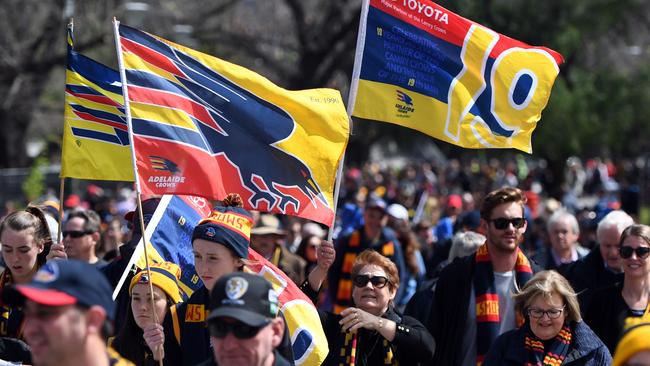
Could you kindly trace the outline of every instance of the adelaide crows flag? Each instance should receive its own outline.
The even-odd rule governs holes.
[[[62,143],[61,176],[82,179],[128,181],[134,180],[126,118],[124,114],[123,101],[120,78],[118,72],[76,52],[73,47],[72,25],[68,25],[68,47],[66,77],[64,128]]]
[[[533,47],[500,34],[451,12],[428,0],[364,0],[362,11],[349,106],[353,116],[371,120],[393,123],[414,129],[436,138],[467,148],[513,148],[532,153],[531,136],[546,104],[563,59],[559,53],[544,47]]]
[[[139,180],[144,194],[192,194],[221,200],[229,193],[240,193],[246,209],[275,212],[303,217],[328,225],[334,223],[333,194],[336,169],[347,144],[349,128],[347,115],[338,91],[327,89],[288,91],[273,84],[267,79],[244,68],[123,25],[119,25],[119,44],[125,76]]]

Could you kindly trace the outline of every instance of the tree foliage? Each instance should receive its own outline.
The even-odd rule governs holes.
[[[4,48],[0,60],[0,167],[27,166],[31,164],[25,155],[25,141],[39,136],[27,136],[29,125],[38,121],[63,126],[63,84],[47,82],[51,75],[62,75],[65,56],[65,26],[69,13],[74,13],[78,46],[100,61],[115,66],[115,58],[110,19],[115,15],[126,23],[255,70],[287,89],[330,87],[339,89],[346,98],[353,66],[361,0],[149,0],[147,11],[132,11],[132,4],[123,0],[60,0],[43,2],[34,0],[4,0],[0,6],[0,45]],[[566,57],[549,103],[533,136],[535,155],[559,162],[571,154],[620,156],[648,151],[649,132],[640,126],[650,118],[650,66],[640,61],[648,57],[650,4],[643,0],[564,0],[533,2],[525,0],[444,0],[438,2],[452,11],[526,43],[551,47]],[[369,144],[388,134],[401,141],[408,141],[416,132],[383,124],[355,121],[349,152],[353,161],[365,159]],[[632,43],[641,45],[641,55],[627,52]],[[459,149],[443,143],[441,147],[450,154],[459,153]],[[47,103],[47,113],[37,113]]]

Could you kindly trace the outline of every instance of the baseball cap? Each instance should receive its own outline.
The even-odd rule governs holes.
[[[13,306],[22,306],[27,299],[45,306],[60,306],[76,304],[87,307],[98,305],[105,309],[108,319],[114,320],[115,310],[115,304],[111,296],[112,288],[103,274],[91,264],[76,260],[70,259],[49,261],[38,270],[30,282],[22,285],[12,285],[2,291],[2,299],[4,303]]]
[[[401,220],[408,221],[409,219],[409,215],[408,211],[403,205],[394,203],[388,206],[387,211],[388,215],[396,219]]]
[[[462,199],[460,195],[456,194],[451,194],[453,195],[449,195],[447,201],[447,206],[449,207],[458,208],[462,208]]]
[[[160,201],[160,198],[150,198],[143,201],[142,200],[143,216],[145,224],[149,222],[155,211]],[[126,221],[133,224],[135,228],[139,229],[139,218],[137,214],[137,208],[124,214],[124,218]]]
[[[386,203],[383,199],[379,198],[370,198],[366,204],[366,210],[371,209],[377,209],[383,213],[386,213]]]
[[[275,215],[269,214],[261,214],[257,225],[251,230],[251,234],[258,235],[270,235],[268,234],[284,235],[287,233],[282,229],[280,221]]]
[[[472,211],[462,213],[458,219],[458,222],[460,226],[470,230],[475,231],[479,228],[480,224],[480,213],[477,209]]]
[[[273,290],[271,285],[267,280],[260,276],[243,272],[235,272],[222,277],[217,281],[211,293],[209,307],[211,311],[208,317],[208,321],[223,317],[227,317],[232,318],[254,327],[260,327],[268,324],[270,318],[275,318],[279,309],[278,294]]]
[[[79,206],[81,202],[81,200],[79,196],[75,194],[71,194],[65,199],[64,203],[64,207],[67,208],[73,208]]]
[[[322,239],[325,238],[326,232],[319,224],[312,222],[308,222],[304,224],[303,225],[301,231],[303,237],[305,237],[309,235],[313,235],[318,237]]]

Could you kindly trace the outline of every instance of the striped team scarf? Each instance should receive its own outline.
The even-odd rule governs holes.
[[[365,355],[359,355],[358,352],[359,342],[358,344],[359,332],[345,332],[345,341],[339,353],[338,365],[343,366],[359,366],[359,357]],[[390,342],[380,335],[381,340],[381,344],[383,356],[383,365],[400,366],[394,355],[393,348]],[[370,345],[366,344],[361,346],[367,347]]]
[[[24,322],[24,314],[21,307],[13,307],[0,303],[0,337],[8,337],[22,339],[22,330]],[[14,284],[13,278],[8,268],[6,268],[0,276],[0,291],[8,286]]]
[[[568,325],[565,324],[558,334],[549,342],[545,348],[543,342],[533,334],[528,325],[526,326],[525,347],[528,352],[528,360],[523,366],[559,366],[562,364],[568,353],[572,338],[571,330]]]
[[[499,308],[499,297],[495,287],[493,269],[487,243],[479,248],[475,255],[476,269],[474,275],[474,290],[476,301],[477,343],[477,365],[481,365],[485,356],[493,342],[499,334],[500,323]],[[532,276],[532,269],[528,260],[521,250],[517,248],[517,256],[515,267],[516,276],[515,277],[517,286],[523,286]],[[517,315],[517,326],[523,325],[523,316]]]

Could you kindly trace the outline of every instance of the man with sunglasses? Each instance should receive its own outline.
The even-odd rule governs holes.
[[[67,259],[75,259],[92,264],[99,269],[105,267],[108,263],[96,255],[96,248],[100,238],[100,229],[101,221],[97,213],[91,210],[85,211],[74,211],[70,213],[63,227],[62,236],[62,243],[52,245],[48,259],[54,258]]]
[[[498,335],[517,327],[521,317],[517,316],[511,295],[517,288],[521,288],[532,276],[533,270],[529,261],[519,248],[527,227],[524,211],[526,199],[521,190],[509,186],[489,193],[483,200],[480,211],[482,232],[486,235],[486,242],[472,255],[455,260],[442,271],[439,278],[427,327],[435,339],[437,346],[432,365],[475,365],[483,359],[491,345]]]
[[[221,366],[239,365],[244,366],[283,366],[291,364],[275,349],[282,343],[285,327],[283,318],[278,315],[279,305],[278,296],[272,288],[271,284],[262,277],[249,273],[237,272],[221,277],[217,282],[212,290],[210,302],[210,313],[208,317],[208,325],[211,346],[213,350],[214,359],[201,364],[205,366],[217,364]]]

